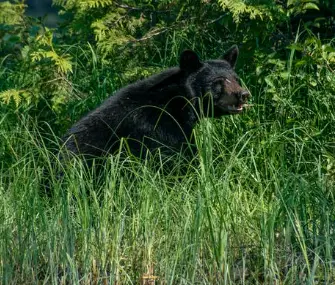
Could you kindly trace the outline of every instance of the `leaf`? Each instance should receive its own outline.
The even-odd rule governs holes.
[[[28,45],[24,46],[21,50],[21,55],[23,59],[27,59],[29,54],[30,48],[30,47],[31,46]]]
[[[317,85],[317,81],[316,81],[312,79],[311,79],[309,83],[310,83],[311,86],[316,87]]]
[[[280,77],[286,80],[289,78],[289,72],[281,72],[280,75]]]
[[[268,86],[273,87],[271,88],[275,88],[275,86],[273,82],[269,76],[268,77],[264,77],[266,78],[264,79]]]
[[[315,4],[310,2],[303,5],[303,10],[319,10],[319,7]]]
[[[298,61],[295,63],[296,68],[297,67],[303,66],[307,64],[307,61],[303,59]]]
[[[290,44],[290,45],[286,47],[289,49],[294,50],[301,51],[303,50],[303,46],[302,45],[297,43],[292,43],[294,44]]]
[[[335,49],[331,46],[328,44],[324,44],[326,45],[322,45],[322,50],[326,52],[335,52]]]
[[[332,52],[328,54],[328,60],[331,62],[335,62],[335,52]]]

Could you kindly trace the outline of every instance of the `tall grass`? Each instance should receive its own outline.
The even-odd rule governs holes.
[[[94,168],[87,169],[79,159],[62,166],[56,156],[45,147],[37,129],[25,121],[15,129],[7,127],[1,130],[1,139],[13,155],[10,165],[2,164],[0,171],[0,275],[3,284],[140,284],[258,284],[329,284],[334,282],[333,262],[334,230],[334,157],[319,136],[313,136],[305,123],[284,125],[279,120],[263,121],[263,102],[255,100],[255,106],[244,115],[227,117],[221,120],[202,120],[195,132],[198,154],[189,165],[176,156],[173,163],[157,159],[142,161],[117,155],[108,157],[104,162],[100,180],[95,177]],[[50,192],[46,195],[42,186],[47,168],[51,178]],[[55,179],[60,167],[64,170],[63,180]]]

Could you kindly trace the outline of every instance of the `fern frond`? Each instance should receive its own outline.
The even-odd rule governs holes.
[[[60,73],[65,73],[65,74],[69,72],[72,73],[72,66],[71,57],[68,55],[59,56],[55,51],[47,51],[39,49],[38,51],[34,52],[31,55],[33,63],[41,60],[44,59],[49,59],[53,62],[54,62],[57,67],[57,72]]]
[[[80,2],[79,0],[80,9],[81,7],[84,11],[85,10],[89,8],[91,9],[94,8],[102,8],[112,4],[114,2],[111,0],[82,0]]]
[[[69,10],[74,8],[78,8],[80,10],[85,11],[89,9],[98,8],[102,8],[113,4],[113,0],[55,0],[52,2],[56,5],[62,6],[65,10]]]
[[[8,105],[13,100],[17,109],[21,104],[23,100],[22,100],[23,98],[26,103],[30,104],[31,100],[31,95],[25,90],[10,89],[0,93],[0,100],[4,103]]]
[[[78,6],[78,0],[53,0],[53,4],[55,5],[59,5],[60,6],[66,10],[69,10],[74,8]]]
[[[249,0],[248,2],[244,0],[218,0],[218,1],[220,5],[224,10],[228,10],[232,13],[233,19],[235,23],[240,23],[242,19],[242,16],[248,15],[250,19],[255,19],[257,18],[263,21],[267,19],[272,20],[272,14],[269,8],[272,4],[264,5],[257,4],[257,0],[255,4],[250,4]]]
[[[0,3],[0,24],[14,25],[23,23],[24,12],[27,5],[26,5],[22,3],[16,4],[12,4],[8,1],[4,1],[6,2]]]
[[[51,31],[46,27],[44,28],[45,32],[41,34],[39,34],[36,38],[36,42],[40,43],[39,44],[51,47],[52,45],[53,35],[52,31]]]
[[[58,56],[57,59],[54,60],[57,67],[57,69],[58,73],[62,73],[66,74],[70,72],[71,74],[72,72],[72,65],[71,58],[68,56],[62,56],[64,57]]]

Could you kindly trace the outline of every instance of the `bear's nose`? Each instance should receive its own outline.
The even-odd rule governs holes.
[[[243,90],[240,94],[240,99],[244,102],[251,96],[249,92],[247,90]]]

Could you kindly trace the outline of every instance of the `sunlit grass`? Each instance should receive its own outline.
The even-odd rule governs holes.
[[[333,283],[334,208],[333,181],[331,162],[332,156],[304,124],[285,126],[278,122],[260,122],[257,105],[245,115],[230,117],[215,121],[203,119],[195,134],[198,150],[197,156],[188,164],[177,157],[169,158],[174,163],[156,159],[145,161],[117,155],[106,158],[97,179],[94,168],[87,169],[79,159],[61,164],[56,155],[45,148],[38,132],[34,127],[28,128],[26,121],[20,128],[2,130],[1,135],[13,150],[13,162],[9,165],[2,164],[0,186],[0,238],[0,273],[3,284],[63,284],[83,284],[91,282],[99,284],[138,284],[143,280],[165,284],[271,284],[278,282],[285,284]],[[46,195],[44,186],[46,169],[50,180]],[[62,179],[58,178],[61,168],[64,173]]]

